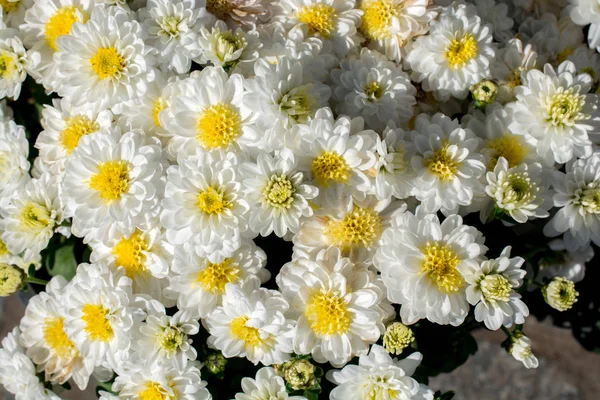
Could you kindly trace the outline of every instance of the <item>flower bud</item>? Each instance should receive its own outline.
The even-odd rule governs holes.
[[[508,351],[515,359],[522,362],[526,368],[537,368],[539,364],[538,360],[535,356],[532,351],[531,344],[531,340],[521,332],[513,337],[510,345]]]
[[[566,278],[562,277],[556,277],[541,289],[545,302],[558,311],[565,311],[570,309],[577,301],[578,293],[575,289],[574,283]]]
[[[403,324],[399,322],[394,322],[388,326],[384,335],[383,341],[384,347],[388,353],[397,355],[401,354],[403,350],[411,344],[414,340],[414,336],[413,332],[410,328]]]
[[[498,93],[498,85],[490,80],[483,80],[478,83],[472,86],[471,90],[472,96],[475,102],[475,107],[479,108],[494,102]]]
[[[205,360],[205,368],[213,374],[216,375],[224,371],[227,361],[221,353],[212,353],[207,356]]]
[[[15,266],[7,264],[2,263],[0,266],[0,297],[4,297],[9,296],[20,290],[25,284],[25,280],[26,276],[25,272],[21,269]]]

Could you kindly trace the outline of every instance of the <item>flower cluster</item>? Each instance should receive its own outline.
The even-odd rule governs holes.
[[[434,391],[411,377],[424,354],[412,325],[422,320],[466,330],[482,326],[509,334],[507,350],[531,369],[539,364],[521,327],[530,312],[521,295],[537,284],[545,301],[558,312],[573,308],[579,295],[575,287],[600,241],[600,81],[600,7],[593,0],[134,0],[0,0],[0,100],[0,150],[0,296],[11,294],[50,275],[55,276],[28,303],[24,317],[0,348],[0,382],[19,399],[60,399],[61,386],[69,382],[84,390],[92,379],[105,383],[100,399],[172,400],[226,398],[201,378],[228,376],[227,359],[243,358],[256,366],[232,395],[237,400],[304,399],[322,391],[321,380],[334,388],[321,395],[334,400],[387,399],[434,400]],[[488,240],[495,229],[535,236],[545,257],[528,258],[523,244]],[[51,265],[68,251],[78,267],[69,274],[55,271]],[[37,103],[36,116],[13,117],[24,97]],[[535,272],[525,277],[532,261]]]

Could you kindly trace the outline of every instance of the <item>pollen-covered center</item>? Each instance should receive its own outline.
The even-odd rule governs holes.
[[[165,16],[159,23],[161,30],[157,33],[160,35],[161,33],[172,38],[178,37],[180,33],[179,26],[181,22],[181,18],[177,16]]]
[[[115,47],[109,47],[107,48],[99,48],[94,56],[90,60],[90,64],[93,71],[97,76],[101,80],[108,78],[119,78],[125,67],[125,59],[120,55]]]
[[[228,0],[206,0],[206,9],[215,16],[220,19],[224,19],[231,10],[232,12],[232,3]]]
[[[429,280],[433,284],[441,291],[448,293],[453,293],[458,291],[464,286],[465,282],[463,277],[457,269],[460,260],[452,248],[447,244],[435,242],[427,242],[422,249],[424,257],[421,267],[421,274],[425,275]]]
[[[399,7],[394,0],[369,0],[361,2],[360,8],[363,12],[361,30],[366,37],[373,40],[383,39],[391,36],[390,29],[392,25],[393,18],[399,14]]]
[[[68,358],[72,357],[78,353],[78,351],[76,347],[67,336],[64,330],[64,318],[60,317],[49,318],[44,319],[43,334],[44,340],[48,346],[57,357],[62,358]]]
[[[185,334],[176,327],[169,326],[163,328],[162,332],[160,332],[157,339],[161,349],[168,353],[172,353],[176,352],[183,343],[185,339]]]
[[[129,185],[129,168],[126,161],[108,161],[97,165],[97,173],[90,178],[89,184],[91,188],[97,191],[102,199],[110,202],[119,199],[123,193],[127,192]]]
[[[230,334],[236,339],[243,341],[246,347],[255,347],[260,345],[263,343],[263,339],[261,339],[260,334],[257,328],[251,327],[246,325],[248,318],[244,316],[241,316],[236,318],[231,321],[230,330]]]
[[[326,186],[332,183],[344,183],[348,181],[350,177],[350,169],[343,157],[333,151],[325,151],[312,161],[311,170],[316,180],[319,185]]]
[[[47,228],[51,225],[53,225],[53,220],[51,214],[48,209],[44,206],[34,202],[27,202],[21,210],[20,217],[21,224],[24,229],[33,232],[39,232]]]
[[[232,283],[234,284],[238,282],[240,278],[240,270],[238,265],[232,259],[228,258],[223,261],[215,264],[208,262],[206,268],[199,272],[196,279],[197,283],[201,285],[204,290],[216,294],[223,294],[225,291],[225,287],[227,283]]]
[[[15,60],[13,55],[6,51],[0,51],[0,78],[6,79],[10,79],[14,73],[16,69],[16,65]]]
[[[600,188],[597,183],[592,183],[586,188],[581,191],[581,194],[578,202],[582,205],[587,213],[596,214],[600,214]]]
[[[488,165],[488,170],[493,170],[496,165],[499,158],[503,157],[507,160],[509,167],[513,167],[522,163],[527,154],[527,150],[519,137],[515,135],[508,135],[508,134],[491,140],[487,143],[487,147],[492,150],[492,153],[490,161]]]
[[[54,51],[59,50],[56,46],[56,41],[58,37],[69,34],[73,25],[77,22],[85,23],[87,21],[87,17],[82,9],[77,6],[65,6],[60,8],[49,18],[44,27],[44,35],[48,47]]]
[[[220,214],[231,207],[232,205],[226,198],[224,191],[214,189],[214,188],[209,186],[206,190],[202,191],[198,196],[197,203],[199,208],[205,213],[210,215],[215,214]]]
[[[342,249],[347,250],[363,246],[367,248],[373,245],[380,237],[382,230],[382,222],[381,218],[377,212],[370,208],[363,208],[355,206],[351,212],[347,213],[341,221],[333,220],[328,221],[325,228],[325,235],[331,244],[336,246]]]
[[[140,231],[137,230],[128,237],[130,238],[122,237],[116,245],[112,248],[112,253],[115,257],[115,264],[125,269],[126,274],[129,278],[134,279],[138,275],[146,272],[145,261],[147,256],[143,253],[148,250],[148,244],[142,236]]]
[[[107,342],[113,339],[114,332],[108,317],[109,311],[100,304],[85,304],[82,309],[82,316],[81,318],[85,325],[84,329],[88,336],[93,341],[98,341]]]
[[[329,292],[317,291],[308,300],[304,311],[304,315],[307,319],[311,330],[318,335],[325,336],[337,334],[342,334],[348,331],[352,320],[352,315],[348,308],[347,302],[335,293]]]
[[[585,95],[580,95],[574,92],[572,88],[565,90],[561,87],[559,87],[557,93],[547,97],[544,101],[544,104],[547,110],[547,115],[546,120],[555,126],[561,127],[564,126],[571,126],[578,120],[584,119],[587,117],[581,112],[585,104]]]
[[[209,150],[221,148],[224,149],[230,146],[238,137],[241,133],[241,118],[238,111],[231,104],[217,103],[203,110],[196,122],[197,138],[198,142],[204,147]]]
[[[294,201],[295,187],[288,177],[284,174],[280,175],[272,175],[262,191],[262,201],[272,207],[279,209],[286,209],[290,208]]]
[[[368,99],[372,101],[379,99],[383,94],[384,90],[381,86],[378,81],[373,81],[364,87],[364,92]]]
[[[448,151],[449,145],[444,143],[441,148],[435,151],[431,157],[425,160],[426,165],[432,173],[436,175],[440,180],[447,181],[454,179],[460,165],[460,162],[454,160],[452,154]]]
[[[4,12],[5,13],[9,13],[16,10],[19,6],[20,0],[16,0],[11,1],[7,0],[0,0],[0,7],[1,5]]]
[[[77,146],[81,137],[97,131],[99,127],[98,123],[83,115],[65,118],[65,128],[60,133],[60,140],[67,153],[70,154]]]
[[[509,281],[503,276],[499,274],[494,274],[492,275],[485,276],[485,278],[481,280],[480,285],[481,291],[487,301],[499,301],[506,302],[510,299],[510,295],[512,288]]]
[[[336,22],[336,10],[331,6],[324,4],[314,4],[305,6],[297,13],[297,17],[300,22],[307,25],[310,34],[318,34],[325,38],[329,38],[334,30]]]
[[[477,56],[478,51],[476,38],[472,34],[468,33],[459,38],[455,38],[451,41],[446,50],[445,57],[450,68],[453,69],[457,69],[461,68],[471,60]]]
[[[144,385],[143,389],[138,393],[137,398],[140,400],[175,400],[169,393],[160,383],[151,381],[147,381]]]

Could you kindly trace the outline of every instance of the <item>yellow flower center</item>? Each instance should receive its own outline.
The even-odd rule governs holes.
[[[0,78],[6,79],[10,79],[14,73],[16,69],[16,64],[14,58],[11,54],[6,51],[2,51],[0,54]]]
[[[237,110],[230,104],[217,103],[205,109],[200,115],[196,122],[197,138],[198,142],[204,147],[209,150],[221,148],[224,149],[230,146],[237,138],[241,133],[241,118]]]
[[[161,348],[168,353],[172,353],[176,352],[179,347],[183,344],[186,335],[177,328],[169,326],[165,328],[159,335],[158,340]]]
[[[574,49],[570,47],[568,47],[564,49],[557,54],[557,60],[558,64],[559,64],[565,61],[574,51]]]
[[[81,137],[99,130],[99,124],[83,115],[73,117],[69,117],[65,119],[66,127],[60,134],[60,139],[67,153],[70,154],[77,146]]]
[[[9,13],[16,10],[19,5],[20,0],[12,0],[14,1],[6,0],[0,0],[0,5],[5,13]]]
[[[286,175],[273,175],[267,183],[263,190],[262,195],[263,203],[265,203],[272,207],[279,209],[289,209],[293,203],[295,190],[294,186]]]
[[[206,6],[207,10],[218,18],[223,20],[229,14],[232,9],[232,5],[229,0],[206,0]]]
[[[46,318],[44,322],[43,331],[43,336],[46,343],[52,350],[54,354],[60,358],[67,358],[72,357],[78,353],[78,350],[68,337],[64,331],[64,318],[60,317],[56,317],[54,318]]]
[[[487,301],[499,301],[506,302],[510,299],[510,295],[512,288],[509,282],[504,276],[497,274],[486,276],[480,283],[481,290],[484,296]]]
[[[492,150],[492,156],[488,166],[488,170],[493,170],[496,165],[499,158],[503,157],[507,160],[509,167],[513,167],[522,163],[527,153],[526,148],[518,136],[508,134],[501,137],[490,140],[487,144],[487,147]]]
[[[181,18],[176,16],[165,16],[159,24],[163,34],[174,38],[178,36],[180,32],[179,29],[179,25],[181,22]]]
[[[522,86],[521,74],[522,70],[519,66],[519,68],[513,71],[512,72],[508,80],[508,86],[512,89],[513,89],[518,86]]]
[[[148,245],[142,236],[140,231],[136,230],[129,238],[122,237],[116,245],[112,248],[112,253],[115,257],[115,263],[116,265],[124,268],[127,276],[133,280],[135,276],[146,272],[145,262],[146,258],[144,252],[148,250]]]
[[[453,179],[457,173],[460,163],[454,160],[452,156],[448,151],[449,146],[446,142],[440,149],[435,151],[431,157],[424,161],[429,170],[437,176],[441,181],[448,181]]]
[[[502,190],[502,202],[506,205],[521,206],[529,204],[536,198],[536,194],[539,189],[535,183],[531,181],[527,173],[509,173],[499,189]]]
[[[336,334],[342,334],[348,331],[352,319],[352,315],[348,308],[347,302],[336,294],[331,292],[325,292],[319,291],[314,293],[308,301],[303,315],[307,318],[310,327],[312,331],[321,336],[328,336]]]
[[[44,30],[45,39],[48,47],[54,51],[58,50],[56,46],[56,41],[58,37],[69,34],[74,23],[79,22],[85,23],[87,21],[87,17],[81,8],[77,6],[66,6],[58,9],[48,20],[45,25]]]
[[[587,213],[596,214],[600,214],[600,188],[592,186],[583,190],[579,199],[579,204],[581,204],[584,208]]]
[[[99,48],[97,52],[90,60],[91,67],[95,74],[102,80],[108,78],[118,78],[125,67],[125,62],[122,56],[117,51],[116,47],[110,47],[106,48]]]
[[[108,342],[113,338],[114,334],[111,324],[108,318],[108,310],[101,305],[97,304],[85,304],[82,309],[82,316],[81,318],[85,325],[84,329],[88,336],[92,341],[99,341]]]
[[[0,239],[0,256],[2,256],[6,255],[10,253],[6,246],[4,242]]]
[[[365,93],[369,100],[373,101],[380,98],[383,94],[383,89],[377,81],[373,81],[368,84],[365,88]]]
[[[360,8],[363,12],[361,30],[366,37],[373,40],[383,39],[391,36],[390,32],[390,28],[394,17],[398,16],[399,10],[398,5],[392,0],[368,0],[361,3]]]
[[[20,218],[23,229],[33,232],[39,232],[53,224],[52,218],[49,211],[45,206],[33,202],[29,202],[21,209]]]
[[[440,290],[447,293],[451,293],[459,291],[464,285],[465,281],[457,269],[460,260],[456,254],[449,245],[443,243],[433,242],[427,242],[422,250],[424,257],[421,267],[421,274],[423,274]]]
[[[161,126],[161,124],[158,117],[160,112],[165,108],[165,103],[163,99],[159,97],[154,101],[152,111],[152,118],[157,128]]]
[[[99,192],[101,198],[109,202],[119,199],[123,193],[127,191],[129,186],[129,169],[126,161],[110,161],[103,163],[97,165],[97,173],[90,178],[89,184],[91,188]]]
[[[300,22],[307,25],[310,34],[318,34],[325,38],[329,38],[335,27],[336,19],[336,13],[334,7],[324,4],[312,4],[314,5],[305,6],[298,12],[297,17]]]
[[[241,316],[236,318],[231,321],[230,330],[231,335],[235,338],[244,342],[247,347],[255,347],[260,345],[263,343],[263,339],[261,339],[258,329],[252,327],[246,326],[248,318],[244,316]]]
[[[463,67],[469,61],[476,57],[478,53],[476,38],[472,34],[468,33],[460,38],[456,38],[451,41],[445,53],[445,57],[451,69],[458,69]]]
[[[381,218],[377,212],[370,208],[362,208],[354,205],[354,209],[343,217],[342,221],[331,220],[327,222],[325,229],[325,235],[331,244],[345,250],[356,248],[362,246],[367,248],[374,244],[378,239],[382,231],[382,222]]]
[[[157,382],[147,381],[144,386],[144,389],[138,393],[138,400],[175,400],[175,397],[169,395],[168,391],[163,388],[161,384]]]
[[[230,208],[231,208],[232,204],[225,198],[225,194],[222,192],[217,190],[212,187],[208,187],[205,191],[201,192],[198,196],[198,206],[204,213],[209,214],[219,214]]]
[[[555,126],[571,126],[578,120],[587,118],[587,116],[581,112],[585,104],[585,95],[580,95],[574,92],[572,88],[565,90],[561,86],[556,93],[544,100],[544,104],[547,110],[547,115],[546,120]]]
[[[348,181],[350,177],[350,169],[344,158],[335,152],[331,151],[325,151],[320,155],[314,159],[311,166],[311,170],[318,184],[323,186],[327,186],[331,183],[335,182],[339,183],[343,183]]]
[[[225,287],[227,283],[235,283],[239,281],[240,277],[240,270],[235,262],[228,258],[220,263],[214,264],[209,262],[206,268],[198,273],[196,281],[201,285],[203,289],[214,294],[223,294],[225,291]]]

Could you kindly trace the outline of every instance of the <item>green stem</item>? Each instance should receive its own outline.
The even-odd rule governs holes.
[[[26,278],[26,282],[35,284],[44,285],[44,286],[48,284],[48,281],[47,281],[30,276]]]
[[[502,331],[506,334],[508,338],[512,338],[513,335],[511,331],[508,330],[505,326],[501,326]]]

